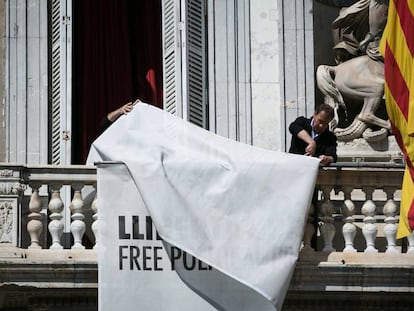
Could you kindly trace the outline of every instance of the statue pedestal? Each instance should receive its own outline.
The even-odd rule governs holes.
[[[394,136],[388,136],[387,138],[377,142],[368,142],[362,138],[352,140],[354,141],[344,142],[338,142],[337,152],[338,156],[338,162],[386,162],[403,163],[403,155],[396,141]]]

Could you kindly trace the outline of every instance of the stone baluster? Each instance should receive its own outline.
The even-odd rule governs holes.
[[[414,232],[411,233],[411,234],[407,236],[408,243],[408,247],[407,252],[409,254],[414,254]]]
[[[377,234],[376,219],[375,221],[376,206],[372,199],[372,194],[375,189],[370,188],[372,187],[367,187],[363,189],[366,195],[366,200],[363,205],[361,209],[362,214],[365,216],[363,220],[364,224],[363,229],[362,227],[362,232],[366,241],[366,249],[363,251],[366,253],[375,253],[379,251],[375,247],[375,241]]]
[[[74,191],[74,195],[72,201],[70,205],[70,209],[72,214],[71,218],[72,220],[70,227],[72,235],[74,239],[74,244],[71,249],[83,249],[86,247],[82,243],[82,238],[86,230],[86,226],[84,220],[85,217],[83,213],[84,211],[84,202],[82,197],[81,190],[83,186],[80,184],[73,184],[72,187]]]
[[[42,203],[39,194],[39,190],[40,184],[31,184],[32,192],[31,197],[29,203],[29,209],[30,213],[28,216],[27,230],[29,234],[31,242],[28,248],[31,249],[37,249],[41,248],[40,243],[39,245],[40,236],[43,230],[42,217],[41,213],[42,207]]]
[[[308,214],[307,222],[305,226],[303,242],[303,246],[302,251],[314,251],[314,250],[311,246],[311,244],[312,238],[315,232],[314,226],[313,221],[314,223],[314,216],[313,218],[314,212],[314,207],[313,202],[310,206]]]
[[[348,192],[344,191],[345,199],[341,210],[344,217],[344,224],[342,230],[345,243],[345,248],[344,246],[343,252],[355,252],[358,251],[354,248],[353,243],[356,233],[356,227],[354,223],[355,206],[353,202],[350,198],[350,191]]]
[[[336,251],[332,245],[333,239],[335,235],[335,229],[333,215],[333,205],[329,198],[330,188],[324,187],[322,189],[324,200],[320,206],[320,215],[319,219],[323,222],[322,223],[319,228],[322,237],[324,241],[324,246],[322,250],[324,252],[332,252]]]
[[[387,200],[383,208],[383,212],[386,217],[384,221],[386,224],[384,227],[384,234],[387,241],[387,248],[386,253],[399,253],[396,247],[397,221],[396,214],[397,216],[398,209],[397,205],[393,199],[393,193],[394,193],[393,189],[387,188],[383,188],[387,196]]]
[[[60,190],[62,185],[58,184],[51,184],[51,199],[49,203],[48,208],[51,214],[49,216],[51,220],[48,226],[48,228],[52,238],[52,244],[49,249],[62,249],[63,247],[60,240],[63,233],[64,225],[62,221],[63,216],[62,213],[64,206],[63,202],[60,195]]]
[[[101,241],[99,233],[99,225],[100,223],[98,217],[98,201],[97,196],[96,194],[91,204],[91,208],[93,212],[93,216],[92,216],[94,220],[92,224],[92,230],[94,234],[95,238],[95,244],[93,248],[96,249],[99,247],[100,247]]]

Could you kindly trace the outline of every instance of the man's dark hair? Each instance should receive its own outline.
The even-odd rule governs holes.
[[[328,115],[331,120],[334,118],[334,112],[333,108],[329,105],[324,103],[325,104],[321,104],[316,108],[315,113],[316,114],[321,113],[319,112],[323,111]]]

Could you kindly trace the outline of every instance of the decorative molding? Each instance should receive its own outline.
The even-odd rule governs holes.
[[[8,200],[9,201],[0,201],[0,244],[6,243],[8,244],[13,242],[13,221],[14,217],[13,212],[13,207],[14,205],[12,201]]]
[[[0,170],[0,177],[9,177],[13,176],[13,170],[5,169],[4,170]]]
[[[19,196],[26,188],[26,186],[21,184],[18,182],[12,182],[14,183],[8,182],[0,182],[0,195],[10,195]]]

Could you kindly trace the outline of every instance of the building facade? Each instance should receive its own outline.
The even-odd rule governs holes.
[[[286,150],[289,138],[285,126],[298,115],[312,115],[315,100],[314,91],[313,30],[312,1],[201,1],[162,1],[162,10],[172,16],[163,15],[164,69],[169,80],[164,81],[164,108],[176,111],[169,104],[183,101],[183,107],[177,107],[177,113],[221,135],[247,143],[275,150]],[[77,1],[4,1],[3,6],[3,74],[3,124],[1,152],[3,161],[34,164],[71,164],[71,151],[73,118],[72,97],[76,87],[73,76],[74,43],[73,32],[77,17],[72,15]],[[180,26],[172,29],[168,27],[170,21]],[[200,75],[202,84],[192,85],[199,78],[195,75]],[[203,9],[197,20],[195,12],[199,9]],[[174,62],[171,66],[172,52]]]
[[[81,211],[73,208],[82,200],[79,196],[82,186],[96,186],[95,168],[82,166],[82,157],[95,134],[96,120],[121,102],[105,103],[102,97],[87,110],[91,94],[121,101],[125,96],[110,93],[107,87],[98,87],[90,81],[100,76],[103,80],[116,72],[100,72],[92,77],[89,65],[103,50],[124,50],[122,32],[110,33],[114,27],[108,18],[119,12],[109,5],[122,1],[46,0],[5,0],[0,3],[0,76],[1,116],[0,146],[1,178],[0,199],[3,209],[11,212],[3,220],[0,253],[0,310],[70,310],[97,310],[97,280],[94,223],[98,218],[97,207],[93,204]],[[311,0],[148,0],[144,15],[159,16],[159,40],[152,45],[129,45],[132,54],[142,50],[159,51],[160,59],[155,69],[162,72],[162,88],[152,85],[163,98],[162,108],[222,136],[267,149],[285,151],[289,148],[290,136],[286,127],[299,115],[312,115],[315,105],[323,100],[316,87],[315,71],[318,64],[334,62],[331,54],[332,40],[330,26],[340,10]],[[414,240],[396,241],[395,237],[402,168],[394,163],[383,164],[399,154],[387,140],[387,147],[354,143],[344,144],[340,152],[356,148],[351,154],[344,154],[341,160],[358,162],[321,170],[317,183],[321,191],[320,203],[322,214],[319,225],[319,247],[309,250],[309,231],[304,240],[304,247],[287,296],[284,310],[322,310],[336,308],[340,310],[371,310],[380,307],[386,310],[407,310],[412,304],[412,247]],[[127,10],[139,2],[124,0],[125,11],[120,11],[119,20],[130,19],[125,29],[143,40],[150,28],[130,30],[143,16]],[[86,249],[73,249],[73,239],[81,234],[71,224],[76,217],[84,218],[87,228],[83,242]],[[129,70],[119,53],[110,68],[123,68],[120,75]],[[92,17],[100,17],[101,24],[90,37],[86,36],[92,25]],[[132,65],[151,64],[148,54],[143,53]],[[95,49],[93,42],[99,38],[108,47]],[[130,95],[139,97],[142,89],[131,87]],[[88,42],[90,49],[79,56],[82,46]],[[374,163],[362,165],[364,158],[374,159]],[[144,73],[147,80],[152,73],[146,66]],[[119,93],[123,88],[127,79],[117,85]],[[141,68],[129,75],[139,75]],[[97,6],[106,2],[107,8]]]

